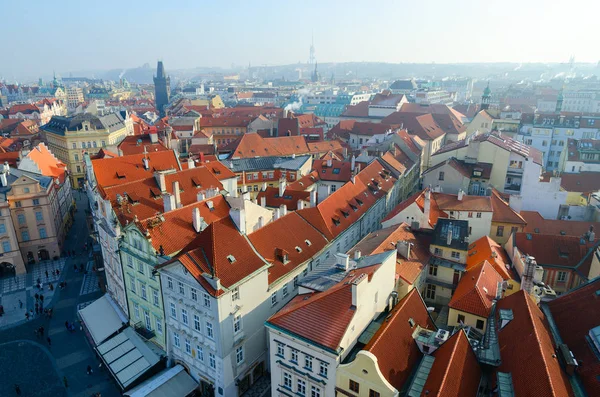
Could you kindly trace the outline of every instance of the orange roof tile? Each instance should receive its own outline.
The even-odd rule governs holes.
[[[40,143],[28,153],[26,157],[33,161],[39,169],[42,175],[61,179],[63,182],[65,175],[66,165],[56,158],[49,150],[44,143]]]
[[[152,152],[163,151],[169,150],[162,142],[152,143],[149,134],[142,135],[138,135],[128,136],[118,145],[118,148],[123,155],[124,156],[134,154],[139,154],[144,153],[145,150],[148,153]]]
[[[595,396],[600,395],[600,383],[597,378],[600,373],[600,361],[592,349],[588,338],[590,330],[600,325],[600,297],[597,292],[600,288],[600,277],[548,303],[549,310],[553,321],[557,328],[561,339],[573,353],[576,360],[583,364],[577,368],[577,375],[581,380],[586,391],[589,396]]]
[[[429,373],[423,388],[423,396],[451,397],[460,396],[476,396],[478,392],[478,388],[481,381],[482,371],[478,363],[476,356],[471,347],[468,339],[464,331],[460,330],[454,334],[433,353],[435,359]]]
[[[382,222],[390,220],[395,217],[411,205],[416,204],[422,213],[424,211],[425,195],[429,188],[427,188],[422,191],[414,194],[399,204],[389,212],[387,216],[382,221]],[[448,218],[447,214],[439,208],[436,200],[433,200],[433,194],[430,203],[429,228],[433,228],[437,222],[438,218]],[[421,228],[427,228],[426,225],[421,225]],[[401,222],[405,220],[398,220]]]
[[[313,161],[313,171],[317,172],[320,180],[330,181],[345,182],[351,181],[350,180],[353,172],[351,168],[351,163],[346,161],[331,160],[331,166],[328,166],[327,164],[329,160],[324,160],[320,159]]]
[[[155,171],[174,170],[179,170],[180,166],[176,154],[172,149],[168,151],[153,152],[146,155],[149,160],[149,170],[144,169],[143,162],[144,154],[137,154],[114,158],[94,159],[92,163],[97,182],[103,188],[151,177]]]
[[[492,221],[493,222],[516,224],[520,224],[524,225],[527,223],[524,218],[511,208],[507,202],[503,199],[501,197],[499,193],[496,189],[493,189],[490,197],[493,210]]]
[[[437,205],[441,210],[446,212],[451,211],[462,211],[485,212],[491,212],[493,211],[490,197],[484,196],[475,196],[464,194],[462,200],[458,200],[458,195],[439,193],[432,193],[432,200],[435,200]]]
[[[590,230],[590,227],[593,227],[598,238],[600,238],[600,222],[575,221],[571,220],[566,220],[544,219],[537,211],[521,211],[521,215],[526,223],[526,225],[523,232],[539,234],[540,233],[552,235],[582,236]]]
[[[248,236],[249,240],[263,258],[273,265],[269,269],[269,284],[271,284],[303,263],[309,260],[327,244],[327,240],[322,235],[295,212],[291,212],[259,229]],[[282,262],[282,255],[287,255],[287,262]],[[280,237],[285,235],[285,239]]]
[[[570,383],[555,354],[555,346],[551,337],[551,332],[546,318],[529,295],[525,291],[521,290],[500,300],[496,307],[496,314],[502,309],[512,310],[514,319],[498,331],[498,339],[501,357],[501,363],[497,371],[511,374],[515,396],[564,397],[574,396]]]
[[[504,280],[508,280],[512,278],[509,269],[509,259],[504,249],[496,242],[487,236],[483,236],[469,246],[468,254],[466,264],[466,270],[469,271],[484,261],[488,261],[500,275]]]
[[[399,391],[413,372],[421,357],[421,353],[412,336],[417,326],[432,330],[437,330],[417,289],[415,288],[410,291],[392,310],[382,325],[364,349],[377,357],[379,369],[386,380]],[[413,319],[414,327],[410,324],[409,319]]]
[[[287,190],[304,191],[319,181],[319,175],[314,170],[312,172],[298,179],[292,183],[287,186]]]
[[[484,261],[479,264],[466,271],[461,278],[448,306],[453,309],[476,315],[477,316],[487,318],[491,311],[493,300],[495,299],[499,284],[502,283],[503,279],[489,262]]]
[[[288,210],[295,211],[298,207],[298,201],[302,200],[309,202],[310,200],[310,193],[306,191],[286,189],[283,196],[279,196],[279,188],[275,187],[267,187],[267,189],[259,192],[257,196],[257,201],[261,203],[262,198],[265,197],[267,207],[278,208],[282,205],[286,205]]]

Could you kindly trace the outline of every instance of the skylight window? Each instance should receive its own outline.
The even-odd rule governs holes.
[[[236,259],[233,255],[229,255],[228,254],[227,259],[229,262],[229,263],[233,263],[237,260]]]
[[[301,253],[302,251],[302,249],[298,246],[295,247],[295,248],[298,253]]]
[[[305,242],[307,246],[311,246],[312,244],[310,240],[306,239]]]

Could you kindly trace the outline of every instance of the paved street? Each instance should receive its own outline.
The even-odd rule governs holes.
[[[2,280],[2,289],[0,299],[6,310],[19,310],[22,319],[11,325],[6,323],[0,331],[0,396],[15,396],[15,383],[19,385],[23,396],[64,396],[87,397],[99,391],[103,397],[119,396],[120,392],[107,371],[99,367],[99,363],[78,324],[74,333],[67,331],[64,321],[77,321],[77,308],[102,296],[96,275],[91,271],[92,267],[89,255],[81,252],[88,235],[85,222],[86,197],[82,194],[74,193],[78,209],[75,216],[75,222],[65,242],[65,248],[75,250],[79,256],[72,258],[68,257],[59,262],[44,265],[25,276],[12,281]],[[67,288],[63,290],[55,288],[52,294],[44,286],[44,306],[53,308],[53,317],[49,319],[40,315],[30,321],[25,320],[24,309],[19,308],[18,299],[31,308],[35,303],[34,294],[39,291],[33,286],[38,277],[44,282],[67,281]],[[58,279],[51,279],[52,265],[63,266]],[[74,270],[73,264],[82,264],[89,269],[86,275]],[[45,337],[37,337],[34,331],[42,325],[45,329]],[[85,374],[88,364],[94,368],[94,373],[90,375]],[[45,266],[49,266],[49,280],[45,279]],[[63,377],[67,378],[68,388],[64,388]],[[46,336],[51,338],[51,346],[47,343]]]

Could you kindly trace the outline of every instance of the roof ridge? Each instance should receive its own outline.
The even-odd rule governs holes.
[[[439,390],[443,390],[444,385],[447,379],[447,377],[450,371],[450,367],[451,367],[449,364],[458,348],[458,347],[460,340],[460,333],[464,332],[464,330],[460,329],[460,330],[449,338],[438,350],[444,345],[449,342],[450,342],[450,340],[454,335],[458,335],[456,341],[455,341],[451,351],[447,365],[444,366],[443,373],[442,381],[440,383]]]
[[[318,301],[325,297],[329,296],[337,292],[341,291],[345,288],[351,287],[351,284],[345,284],[344,282],[340,282],[324,291],[315,291],[309,292],[305,294],[301,294],[297,295],[294,299],[300,297],[304,295],[308,295],[308,299],[304,298],[302,301],[291,307],[286,310],[285,307],[281,310],[272,316],[268,321],[271,322],[272,319],[277,319],[294,312],[301,308],[302,308],[313,302]],[[314,299],[310,299],[311,297],[315,297]]]

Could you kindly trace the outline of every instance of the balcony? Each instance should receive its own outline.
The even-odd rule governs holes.
[[[522,168],[514,167],[510,167],[510,165],[507,169],[507,174],[518,175],[522,175],[524,171],[524,169]]]
[[[519,194],[521,190],[521,185],[519,184],[505,184],[504,189],[505,193],[508,193]]]
[[[147,340],[149,340],[155,337],[155,333],[153,330],[149,330],[145,327],[141,321],[134,324],[134,328],[137,333]]]

